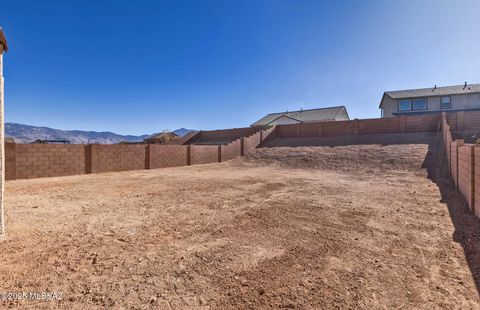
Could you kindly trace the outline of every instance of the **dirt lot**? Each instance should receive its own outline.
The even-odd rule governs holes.
[[[479,223],[467,210],[459,195],[451,191],[451,184],[434,166],[440,158],[429,145],[399,145],[393,146],[363,145],[331,148],[327,147],[275,148],[261,149],[247,158],[219,164],[119,173],[12,181],[7,183],[6,192],[8,241],[0,245],[0,292],[64,292],[62,301],[9,301],[4,304],[14,307],[81,308],[229,309],[294,308],[300,309],[393,308],[477,308],[479,300],[476,285],[480,251],[478,247]]]

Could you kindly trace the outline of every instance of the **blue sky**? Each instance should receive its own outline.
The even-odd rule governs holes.
[[[68,129],[111,131],[123,134],[141,134],[182,127],[201,129],[211,129],[247,126],[266,113],[346,104],[351,118],[370,118],[379,116],[378,105],[384,90],[388,90],[480,82],[480,0],[326,1],[249,1],[50,1],[2,0],[0,7],[0,23],[9,39],[10,51],[5,55],[6,121]]]

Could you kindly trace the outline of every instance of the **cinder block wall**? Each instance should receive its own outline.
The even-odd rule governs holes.
[[[321,125],[323,126],[322,130],[323,136],[332,136],[345,135],[354,134],[354,123],[356,123],[356,121],[340,121],[336,122],[327,122]]]
[[[190,145],[190,162],[192,165],[199,164],[205,164],[210,163],[219,162],[219,152],[220,146],[212,145]]]
[[[81,174],[85,173],[85,147],[82,145],[59,145],[37,144],[22,144],[6,143],[8,163],[7,168],[8,179],[19,179],[43,177],[63,176],[70,175]]]
[[[6,176],[8,180],[27,178],[70,175],[88,173],[107,172],[158,168],[176,166],[212,163],[228,160],[245,154],[251,151],[261,143],[277,137],[313,137],[376,133],[438,131],[441,123],[452,177],[458,186],[459,168],[457,163],[462,160],[463,182],[469,163],[465,161],[468,156],[463,149],[462,158],[457,158],[457,150],[461,147],[460,140],[452,141],[451,130],[459,128],[466,129],[479,125],[474,121],[480,118],[480,111],[472,112],[457,112],[445,114],[445,121],[439,114],[380,119],[358,120],[335,122],[311,123],[288,125],[282,125],[266,130],[260,130],[252,128],[235,129],[223,131],[210,131],[211,137],[219,139],[236,135],[244,135],[240,138],[224,146],[210,145],[130,145],[126,144],[112,145],[77,145],[21,144],[9,143],[5,144]],[[473,206],[476,201],[477,190],[468,191],[463,183],[463,193],[470,195],[470,202]],[[476,171],[473,166],[471,180],[475,180],[474,185],[480,184],[480,179],[474,178]],[[470,156],[477,156],[474,148]],[[471,159],[470,165],[474,166],[475,160]]]
[[[472,144],[465,144],[462,139],[453,140],[452,131],[457,130],[471,129],[474,126],[478,126],[478,123],[472,121],[476,118],[480,120],[480,113],[476,111],[471,113],[465,113],[443,114],[441,124],[444,148],[447,155],[447,164],[452,178],[456,186],[467,202],[471,211],[474,212],[476,216],[480,217],[480,145]]]
[[[221,150],[221,161],[231,160],[232,159],[238,157],[242,155],[242,143],[241,139],[238,139],[234,141],[233,142],[226,145],[222,145],[220,146]]]
[[[427,132],[438,131],[440,126],[441,118],[441,114],[433,114],[431,115],[405,116],[391,118],[369,119],[361,120],[339,121],[333,121],[313,123],[304,123],[278,126],[278,137],[283,138],[306,137],[329,137],[345,135],[366,134],[393,133],[416,132]]]
[[[457,159],[458,155],[458,141],[453,141],[452,144],[450,156],[451,163],[450,161],[451,173],[451,175],[456,187],[458,188],[458,163]]]
[[[474,171],[472,168],[474,147],[471,145],[463,145],[458,148],[458,186],[459,190],[468,202],[470,208],[473,210],[474,194]]]
[[[151,144],[147,146],[147,169],[152,169],[159,168],[180,166],[184,166],[188,165],[189,158],[188,157],[188,146],[184,145],[165,145]]]
[[[266,142],[277,137],[277,131],[279,127],[272,127],[267,129],[266,129],[256,132],[256,133],[244,138],[243,141],[243,155],[245,155],[251,152],[258,146],[262,143]]]
[[[449,171],[451,172],[452,168],[451,165],[451,159],[452,141],[452,137],[450,133],[450,129],[448,128],[445,133],[444,142],[445,140],[444,146],[445,144],[447,156],[448,166]]]
[[[434,131],[438,131],[440,128],[441,114],[431,114],[433,115],[428,115],[412,116],[406,117],[405,132],[415,132]]]
[[[12,180],[16,179],[16,150],[15,152],[16,144],[14,143],[5,143],[5,176],[6,180]]]
[[[474,128],[476,129],[480,128],[480,111],[470,111],[468,112],[464,112],[463,115],[463,127],[465,127],[461,129],[469,128],[470,129]]]
[[[238,128],[218,130],[205,131],[201,131],[200,134],[200,138],[202,139],[221,140],[236,140],[236,139],[250,135],[254,133],[259,130],[256,128],[251,127],[248,127],[244,128]]]
[[[305,123],[301,125],[303,126],[297,126],[298,128],[298,135],[301,137],[310,137],[321,136],[322,134],[323,123]]]
[[[280,138],[284,138],[297,137],[299,136],[299,128],[300,128],[297,124],[293,124],[291,125],[281,125],[277,127],[277,132],[278,132],[277,136]]]
[[[149,169],[200,164],[213,163],[228,160],[242,155],[242,139],[238,139],[233,142],[224,146],[200,145],[177,145],[137,144],[97,145],[99,144],[83,145],[25,144],[5,143],[6,154],[6,178],[10,180],[30,178],[60,176],[106,172]],[[247,143],[249,148],[255,148],[260,142],[260,134],[256,136],[248,136]],[[270,132],[262,133],[266,138]]]
[[[446,119],[452,131],[456,131],[468,129],[480,129],[480,111],[461,111],[457,112],[450,112],[446,114]]]
[[[377,119],[359,120],[359,133],[362,134],[391,133],[397,133],[401,132],[405,130],[404,126],[405,124],[405,117],[398,117],[394,118],[385,118]]]
[[[106,172],[113,172],[131,170],[140,170],[146,168],[146,145],[130,145],[126,144],[108,145],[98,145],[94,144],[90,145],[91,149],[91,173]]]
[[[474,184],[473,189],[474,193],[473,198],[474,196],[474,204],[473,202],[474,208],[474,212],[476,216],[480,217],[480,148],[475,146],[474,151],[474,174],[473,172],[474,180]]]
[[[244,139],[244,143],[243,150],[244,154],[247,154],[254,150],[262,141],[262,138],[268,136],[267,131],[263,130],[261,131],[256,133],[245,138]]]

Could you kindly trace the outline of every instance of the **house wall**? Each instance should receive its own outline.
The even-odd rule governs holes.
[[[476,109],[480,109],[480,93],[474,93],[476,94],[452,95],[451,98],[451,110]],[[384,112],[384,117],[395,117],[394,113],[398,112],[398,99],[393,99],[386,95],[383,99],[382,104],[382,108]],[[436,111],[441,112],[445,111],[448,112],[449,110],[444,109],[440,109],[440,104],[441,96],[436,96],[432,97],[427,97],[427,111]],[[419,112],[420,111],[402,111],[403,114]]]
[[[347,112],[346,109],[342,109],[342,110],[335,118],[335,120],[339,121],[342,120],[350,120]]]
[[[397,100],[393,99],[390,97],[386,95],[385,94],[382,100],[381,107],[382,111],[383,109],[383,114],[382,116],[386,118],[390,117],[394,117],[393,113],[397,112],[398,110]]]

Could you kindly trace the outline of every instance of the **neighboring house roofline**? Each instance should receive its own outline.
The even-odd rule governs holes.
[[[402,90],[392,91],[387,91],[383,94],[379,107],[381,109],[386,95],[393,100],[409,99],[422,98],[441,97],[446,96],[467,95],[476,94],[480,93],[480,84],[476,83],[469,83],[465,82],[465,84],[456,85],[448,86],[442,86],[438,87],[435,85],[434,87]]]
[[[311,111],[323,110],[328,109],[347,108],[343,105],[339,105],[341,106],[336,106],[320,108],[304,109],[292,111],[281,112],[277,112],[266,114],[266,116],[269,115],[279,114],[282,113],[282,114],[289,113],[306,112]]]
[[[386,92],[384,92],[380,103],[379,108],[382,108],[383,103],[385,96],[387,96],[393,100],[411,99],[420,98],[427,98],[438,97],[453,96],[457,96],[475,94],[480,94],[480,91],[474,91],[476,92],[471,92],[463,94],[460,93],[443,94],[430,95],[416,96],[407,96],[399,98],[394,98],[391,96]]]
[[[264,126],[276,121],[282,118],[292,120],[296,122],[305,123],[312,122],[329,121],[329,120],[333,121],[338,120],[349,119],[346,106],[342,105],[342,106],[315,108],[310,109],[280,112],[267,114],[263,117],[250,125],[251,126]]]

